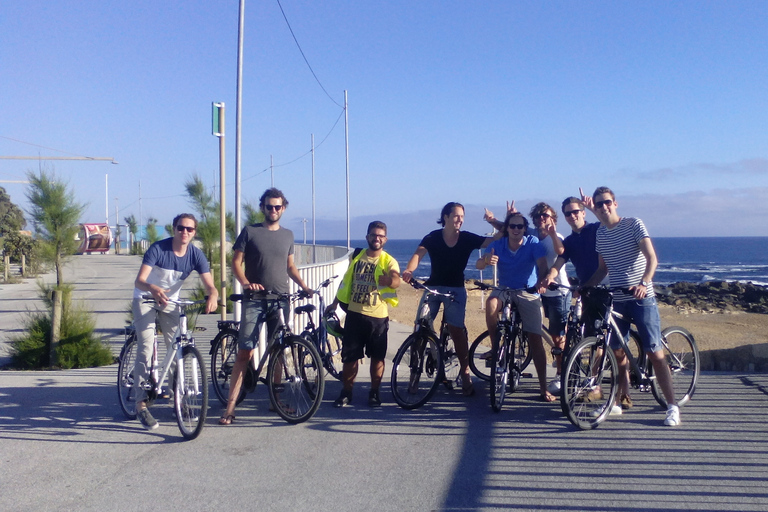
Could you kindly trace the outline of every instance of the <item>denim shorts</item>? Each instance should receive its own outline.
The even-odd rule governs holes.
[[[281,310],[281,306],[287,310],[289,306],[288,301],[264,300],[244,301],[241,311],[241,322],[238,337],[238,347],[242,350],[253,350],[258,344],[260,327],[266,320],[267,324],[267,341],[270,338],[276,327],[282,323]]]
[[[448,299],[450,298],[431,295],[428,299],[430,311],[430,315],[433,320],[437,317],[440,305],[443,304],[444,314],[444,320],[448,325],[460,328],[465,327],[465,316],[467,297],[466,289],[462,287],[436,286],[432,288],[441,293],[445,293],[454,292],[454,300]]]
[[[563,336],[565,333],[565,327],[567,323],[568,315],[571,303],[571,293],[569,292],[564,295],[552,296],[541,295],[542,303],[545,315],[549,322],[547,330],[550,336]]]
[[[659,311],[655,297],[647,297],[639,300],[614,302],[613,307],[614,311],[622,315],[623,319],[615,318],[617,324],[625,341],[628,341],[630,323],[634,323],[637,328],[645,353],[656,352],[662,350],[663,346],[661,342],[661,325]],[[610,342],[611,348],[616,349],[622,348],[619,342],[612,338]]]

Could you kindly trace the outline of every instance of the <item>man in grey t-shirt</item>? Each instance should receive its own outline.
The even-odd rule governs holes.
[[[257,291],[263,290],[281,293],[289,292],[288,277],[300,286],[310,296],[312,291],[303,281],[293,261],[294,239],[291,231],[280,226],[279,221],[289,203],[281,191],[275,188],[266,189],[260,200],[260,207],[265,217],[264,222],[245,227],[234,244],[233,273],[242,286],[244,290]],[[252,356],[257,343],[261,324],[266,321],[270,334],[279,323],[280,305],[275,302],[248,301],[244,305],[242,311],[237,355],[233,368],[230,383],[230,388],[226,410],[219,422],[222,426],[231,424],[235,417],[234,411],[242,383],[243,373]]]

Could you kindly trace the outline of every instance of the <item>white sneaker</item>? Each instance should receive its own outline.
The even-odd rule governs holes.
[[[613,405],[610,410],[608,416],[617,416],[622,414],[622,410],[620,406],[616,405]],[[591,416],[596,418],[602,414],[606,407],[601,407],[591,412]]]
[[[560,378],[559,377],[555,379],[551,381],[550,381],[547,388],[549,392],[550,393],[554,395],[559,395],[560,394],[561,386]]]
[[[679,409],[677,405],[670,405],[667,410],[664,425],[669,426],[677,426],[681,424]]]

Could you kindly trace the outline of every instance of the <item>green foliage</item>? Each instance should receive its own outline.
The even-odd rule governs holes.
[[[245,217],[244,225],[249,225],[263,222],[265,217],[262,211],[258,207],[253,205],[248,201],[243,207],[243,212],[245,213]]]
[[[150,217],[147,219],[146,232],[147,238],[150,244],[154,243],[160,240],[161,238],[157,230],[157,219]]]
[[[130,234],[129,240],[130,246],[130,254],[134,255],[139,254],[140,250],[136,238],[138,230],[138,223],[134,215],[132,214],[129,216],[124,218],[124,220],[128,226],[128,230]]]
[[[94,334],[95,322],[91,314],[82,308],[72,304],[71,295],[72,287],[66,285],[60,288],[62,292],[62,319],[59,345],[56,352],[59,367],[66,369],[100,366],[114,363],[114,357],[109,349]],[[52,308],[51,289],[40,284],[40,293],[46,307],[45,311],[30,312],[25,322],[25,334],[11,340],[12,366],[23,369],[45,368],[50,366],[49,351],[51,340],[51,312]]]
[[[42,256],[53,263],[57,274],[57,285],[63,285],[63,264],[66,257],[75,254],[78,247],[78,243],[75,238],[79,231],[79,219],[86,206],[77,202],[73,193],[64,182],[56,181],[54,174],[41,170],[38,175],[28,171],[27,176],[30,183],[27,195],[30,205],[30,213],[36,233],[42,242]]]
[[[22,210],[15,204],[11,200],[10,196],[3,187],[0,187],[0,237],[4,237],[10,234],[15,234],[26,226],[26,222]]]
[[[165,232],[169,237],[173,237],[174,235],[174,229],[172,224],[167,224],[163,227],[165,228]]]
[[[20,263],[22,254],[25,256],[26,270],[26,275],[35,275],[41,272],[41,257],[40,253],[41,249],[39,242],[31,237],[18,231],[6,234],[2,240],[2,247],[5,253],[9,255],[11,261],[15,263]]]

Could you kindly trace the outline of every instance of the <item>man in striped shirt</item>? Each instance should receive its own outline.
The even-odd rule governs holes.
[[[674,395],[671,377],[661,342],[661,329],[659,312],[654,293],[652,281],[657,265],[657,258],[648,232],[640,219],[619,216],[617,210],[618,204],[612,191],[607,187],[598,187],[593,194],[594,211],[601,224],[596,235],[596,249],[599,255],[599,268],[585,286],[595,286],[608,274],[611,288],[628,288],[631,294],[614,291],[614,311],[622,315],[624,319],[615,319],[626,341],[631,321],[636,325],[645,350],[648,355],[668,406],[664,425],[675,426],[680,424],[679,410]],[[620,399],[628,395],[629,383],[628,360],[620,345],[611,340],[611,346],[614,350],[619,368],[620,381],[617,395]],[[613,404],[612,414],[621,414],[621,407]]]

